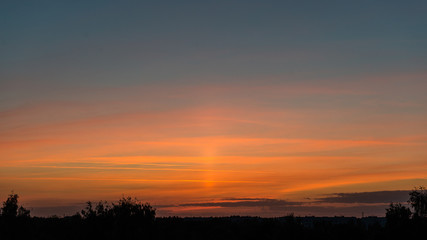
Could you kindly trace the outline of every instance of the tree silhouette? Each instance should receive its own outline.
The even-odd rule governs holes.
[[[130,218],[144,221],[145,222],[151,222],[155,220],[156,210],[148,203],[142,203],[137,200],[130,197],[122,197],[117,203],[113,203],[110,205],[105,201],[99,201],[95,207],[93,206],[92,202],[88,201],[85,209],[81,211],[82,217],[85,219],[100,217],[112,217],[117,219],[121,219]]]
[[[414,216],[423,218],[427,217],[427,191],[425,187],[421,186],[417,188],[416,188],[409,193],[410,197],[408,201],[411,205],[414,210]]]
[[[386,209],[386,212],[387,224],[394,227],[395,226],[401,226],[408,223],[412,214],[409,208],[408,208],[404,206],[400,203],[390,203],[390,207]]]
[[[130,197],[122,197],[118,202],[109,204],[105,201],[100,201],[95,205],[89,201],[85,209],[81,211],[81,215],[84,221],[84,226],[88,234],[89,238],[126,239],[132,239],[142,235],[146,236],[151,234],[153,225],[155,218],[156,211],[150,204],[141,202]]]
[[[136,199],[132,199],[131,197],[121,197],[123,198],[119,200],[117,204],[113,204],[111,211],[112,210],[114,216],[120,218],[132,218],[140,220],[147,222],[151,222],[154,221],[155,215],[155,209],[151,207],[148,203],[144,203],[146,204],[140,202]]]
[[[99,217],[106,217],[110,215],[111,215],[111,208],[106,201],[99,201],[95,207],[94,209],[91,201],[89,201],[85,203],[87,204],[87,205],[85,209],[81,211],[81,216],[82,214],[83,218],[88,219]]]
[[[30,215],[30,211],[26,209],[22,206],[18,207],[18,198],[19,198],[18,194],[14,194],[13,191],[8,197],[4,203],[3,201],[3,206],[1,210],[1,215],[4,217],[10,218],[21,217],[29,217]]]

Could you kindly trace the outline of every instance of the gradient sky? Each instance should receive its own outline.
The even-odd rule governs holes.
[[[116,200],[123,195],[134,196],[157,207],[159,216],[203,216],[246,215],[281,216],[285,214],[335,216],[384,215],[386,205],[391,201],[407,201],[407,190],[427,182],[427,1],[1,1],[0,6],[0,198],[5,199],[12,189],[21,196],[21,201],[34,215],[71,214],[82,208],[85,201]]]

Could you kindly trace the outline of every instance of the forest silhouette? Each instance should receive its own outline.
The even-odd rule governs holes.
[[[418,187],[409,192],[408,208],[401,203],[390,203],[389,208],[385,209],[386,218],[372,217],[363,218],[347,217],[296,217],[292,215],[275,218],[245,217],[239,216],[194,218],[166,217],[156,218],[156,209],[149,204],[141,202],[134,198],[124,196],[116,202],[112,203],[101,201],[96,203],[88,202],[83,210],[71,216],[57,217],[35,217],[30,215],[30,211],[18,204],[19,195],[12,192],[2,204],[0,219],[0,239],[414,239],[424,235],[427,228],[427,190],[423,187]]]

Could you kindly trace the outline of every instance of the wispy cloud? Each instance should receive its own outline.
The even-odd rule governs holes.
[[[337,193],[331,194],[325,197],[317,198],[316,197],[316,201],[322,203],[379,203],[402,202],[406,202],[408,199],[409,190],[397,190],[395,191],[380,191],[370,192],[348,193]]]

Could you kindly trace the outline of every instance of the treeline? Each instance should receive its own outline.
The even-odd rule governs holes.
[[[305,224],[305,218],[290,216],[279,218],[242,217],[237,216],[217,218],[180,218],[176,217],[156,218],[156,210],[147,203],[143,203],[129,197],[125,197],[114,203],[100,202],[96,203],[88,202],[86,208],[72,216],[43,218],[30,216],[30,211],[18,205],[18,194],[12,194],[3,202],[0,218],[0,239],[140,239],[413,239],[425,236],[427,227],[427,192],[425,188],[421,187],[410,192],[408,202],[411,208],[406,207],[399,203],[391,203],[390,207],[386,209],[386,225],[382,224],[378,221],[374,221],[367,225],[366,219],[348,218],[341,220],[337,218],[328,218],[341,221],[329,221],[322,218],[314,218],[310,225]]]
[[[60,217],[50,217],[46,218],[38,217],[30,217],[30,212],[22,206],[18,207],[18,195],[12,193],[3,204],[0,220],[0,239],[152,239],[155,219],[156,210],[147,203],[143,203],[129,197],[124,197],[116,203],[99,202],[95,205],[91,202],[87,202],[86,208],[72,216]]]

